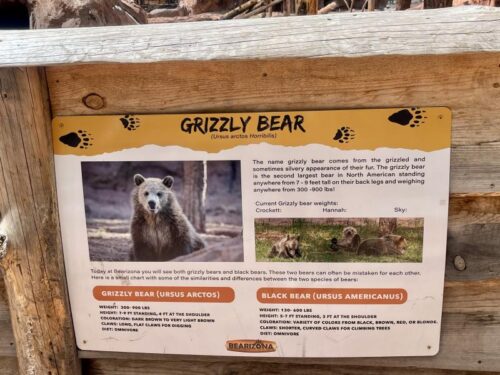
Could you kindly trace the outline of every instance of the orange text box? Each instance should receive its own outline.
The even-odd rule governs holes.
[[[371,288],[261,288],[257,290],[257,298],[259,302],[269,304],[402,304],[406,302],[408,295],[406,289],[394,288],[379,288],[375,289]]]
[[[162,287],[140,286],[96,286],[93,290],[93,294],[94,298],[100,301],[125,301],[162,302],[201,302],[228,303],[233,301],[235,297],[234,289],[227,287]]]

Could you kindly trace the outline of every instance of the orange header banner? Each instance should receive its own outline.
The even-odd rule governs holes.
[[[408,295],[406,289],[390,289],[386,288],[382,289],[362,288],[260,288],[257,292],[257,298],[259,302],[267,304],[402,304],[406,302]]]
[[[96,300],[103,301],[116,301],[169,302],[195,302],[228,303],[233,301],[235,297],[234,289],[227,287],[161,287],[139,286],[96,286],[93,290],[93,295]]]
[[[451,111],[443,107],[410,108],[401,108],[320,111],[204,114],[96,116],[58,117],[53,120],[53,134],[55,154],[90,156],[119,151],[148,145],[185,147],[196,151],[217,152],[243,145],[265,143],[284,146],[301,146],[317,144],[333,147],[343,150],[373,150],[381,147],[416,149],[424,151],[433,151],[450,147]]]

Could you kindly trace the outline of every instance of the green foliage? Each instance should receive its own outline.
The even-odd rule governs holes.
[[[398,227],[394,234],[401,235],[406,238],[408,245],[404,255],[371,256],[365,255],[358,255],[354,252],[340,250],[335,252],[330,249],[330,245],[332,237],[342,238],[343,225],[329,225],[312,223],[302,219],[294,219],[291,225],[276,225],[256,223],[256,261],[261,262],[336,262],[389,263],[422,262],[423,228],[416,228]],[[275,258],[268,258],[267,254],[275,242],[288,234],[300,234],[301,238],[300,242],[302,257],[293,259]],[[374,225],[356,226],[362,240],[377,237],[378,227]]]

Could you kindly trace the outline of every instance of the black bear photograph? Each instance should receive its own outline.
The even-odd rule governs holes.
[[[188,262],[243,262],[240,161],[179,161],[121,162],[81,162],[90,261],[104,261],[161,262],[165,261]]]

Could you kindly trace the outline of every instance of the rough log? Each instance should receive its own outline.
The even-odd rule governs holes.
[[[0,31],[0,66],[52,65],[70,63],[122,62],[137,63],[165,61],[263,59],[329,57],[352,57],[390,55],[437,55],[486,52],[498,53],[500,49],[500,9],[491,7],[458,7],[416,12],[381,12],[345,13],[302,18],[298,17],[275,17],[271,19],[231,20],[217,23],[167,24],[128,26],[86,29],[84,33],[78,29],[23,31]],[[257,33],[266,38],[254,38]],[[307,29],[307,32],[297,33],[301,29]]]
[[[332,2],[318,10],[318,14],[326,14],[340,7],[341,6],[337,5],[337,1],[334,1]]]
[[[158,360],[154,361],[136,360],[93,359],[84,361],[87,365],[89,375],[133,375],[137,373],[146,373],[150,375],[162,375],[167,373],[171,375],[184,375],[188,373],[194,373],[198,375],[231,374],[259,375],[263,374],[312,375],[396,375],[495,375],[491,373],[477,372],[470,372],[434,369],[404,369],[395,367],[379,367],[335,365],[297,363],[293,364],[256,362],[248,359],[235,360],[231,362],[222,360],[216,361],[210,361],[210,363],[192,361],[184,359]]]
[[[236,16],[241,13],[245,12],[245,11],[250,9],[257,4],[261,0],[250,0],[224,14],[222,18],[223,19],[230,19]]]
[[[237,18],[243,18],[241,19],[249,18],[258,14],[260,14],[264,12],[268,9],[273,7],[273,6],[278,4],[282,2],[284,0],[275,0],[273,1],[258,7],[255,9]]]
[[[44,71],[36,68],[18,68],[14,69],[0,69],[0,209],[1,229],[9,238],[7,254],[1,261],[10,308],[20,373],[32,375],[45,374],[76,374],[80,372],[68,303],[57,207],[51,137],[51,120]]]

